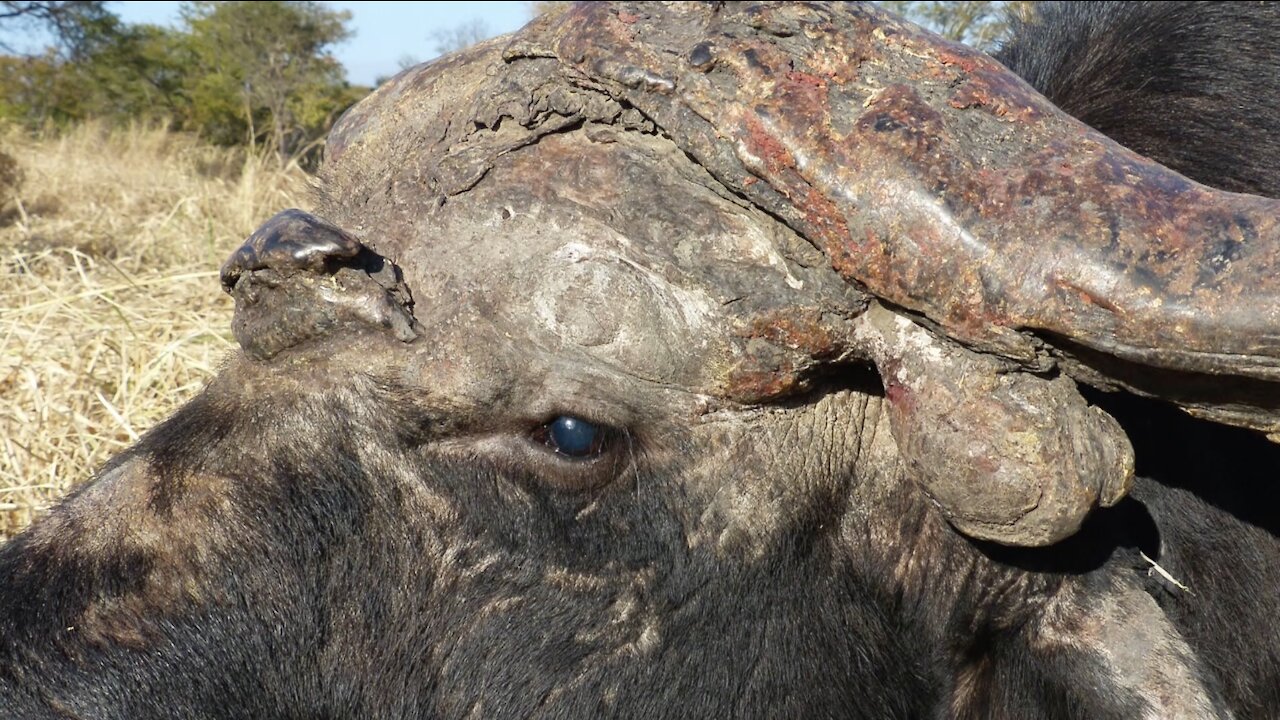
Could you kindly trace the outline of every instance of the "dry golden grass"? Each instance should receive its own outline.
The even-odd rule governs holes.
[[[146,128],[109,131],[91,124],[54,137],[33,138],[12,132],[0,136],[0,149],[16,158],[24,179],[16,191],[0,186],[0,542],[15,533],[203,386],[233,344],[229,330],[231,303],[218,287],[217,270],[223,260],[257,224],[280,209],[307,205],[306,174],[247,154],[203,146],[194,139]]]

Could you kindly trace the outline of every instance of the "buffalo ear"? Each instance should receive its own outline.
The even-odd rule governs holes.
[[[374,327],[391,333],[402,342],[410,342],[420,334],[412,313],[412,299],[397,267],[342,230],[304,211],[290,208],[272,217],[251,235],[223,265],[220,275],[223,289],[234,297],[236,307],[232,324],[235,337],[245,352],[254,359],[269,360],[286,349],[321,338],[343,327]]]

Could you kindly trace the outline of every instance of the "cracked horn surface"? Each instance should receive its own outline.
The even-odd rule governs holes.
[[[822,250],[848,281],[921,316],[964,344],[1040,371],[1056,362],[1078,381],[1166,398],[1196,415],[1274,433],[1280,423],[1280,202],[1208,189],[1117,145],[1060,112],[993,59],[923,31],[869,5],[853,3],[584,3],[516,39],[507,57],[555,56],[574,72],[580,85],[599,89],[639,109],[723,183],[779,217]]]
[[[474,326],[474,343],[488,333],[558,361],[581,356],[583,369],[598,359],[632,379],[692,391],[705,411],[721,405],[766,403],[809,389],[815,372],[831,362],[852,359],[852,320],[866,307],[867,297],[832,271],[822,254],[795,233],[729,191],[686,156],[642,114],[596,90],[576,87],[552,57],[507,62],[500,51],[509,38],[499,39],[403,73],[346,113],[329,137],[326,185],[341,190],[342,200],[323,204],[322,215],[404,270],[419,324],[439,331],[466,316]],[[600,296],[613,298],[608,306],[597,305]]]

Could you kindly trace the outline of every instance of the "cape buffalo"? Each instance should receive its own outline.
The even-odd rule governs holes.
[[[0,551],[0,718],[491,718],[522,717],[1265,718],[1280,715],[1280,450],[1263,435],[1275,431],[1273,295],[1258,254],[1280,250],[1270,200],[1209,190],[1149,161],[1154,158],[1211,187],[1275,196],[1280,160],[1280,13],[1267,4],[1120,3],[1050,8],[1020,30],[1000,56],[1060,106],[1146,155],[1145,160],[1067,118],[992,60],[922,32],[871,6],[813,3],[585,3],[516,34],[402,73],[348,113],[332,133],[316,214],[288,210],[266,222],[222,268],[241,349],[202,393]],[[1055,278],[1095,265],[1115,272],[1104,288],[1076,279],[1045,296],[1030,276],[1001,269],[1065,251]],[[1188,291],[1157,250],[1192,262]]]

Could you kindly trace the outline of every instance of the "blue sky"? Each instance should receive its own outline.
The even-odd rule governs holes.
[[[393,75],[400,70],[399,61],[406,56],[425,61],[435,55],[433,32],[444,31],[479,19],[493,36],[512,31],[525,24],[531,17],[530,3],[518,1],[486,2],[412,2],[362,1],[358,2],[323,2],[326,6],[351,12],[352,19],[348,26],[356,32],[354,36],[335,48],[335,54],[347,69],[349,81],[359,84],[372,85],[376,77]],[[150,1],[109,2],[108,7],[126,22],[177,25],[180,2]]]

